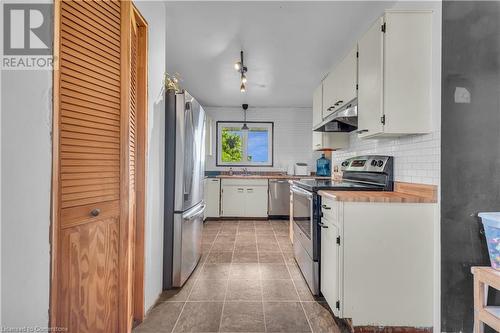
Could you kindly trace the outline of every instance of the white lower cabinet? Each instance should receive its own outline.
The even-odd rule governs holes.
[[[267,217],[268,211],[268,183],[267,179],[223,179],[221,186],[221,196],[222,200],[221,207],[221,215],[225,217]]]
[[[343,202],[322,196],[322,218],[321,239],[320,290],[331,308],[339,318],[351,318],[353,326],[388,326],[433,327],[433,316],[434,228],[437,204],[413,203]]]
[[[325,263],[321,269],[321,292],[336,316],[340,316],[339,312],[340,308],[339,279],[340,270],[339,253],[339,249],[340,245],[337,239],[340,239],[339,227],[335,224],[324,218],[322,218],[323,226],[321,230],[321,263]]]
[[[211,218],[220,217],[220,179],[214,178],[206,178],[204,186],[204,200],[206,205],[205,212],[205,218]]]

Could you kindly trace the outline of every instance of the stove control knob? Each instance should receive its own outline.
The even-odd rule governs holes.
[[[372,160],[371,162],[371,166],[376,166],[377,165],[377,161],[376,160]]]
[[[377,165],[379,167],[383,167],[381,166],[385,163],[381,160],[378,160]]]
[[[344,161],[344,163],[343,161],[341,165],[344,167],[346,167],[350,164],[349,163],[348,161]]]

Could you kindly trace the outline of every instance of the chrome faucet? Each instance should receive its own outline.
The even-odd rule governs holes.
[[[243,175],[248,175],[249,173],[247,168],[242,168],[242,171]]]

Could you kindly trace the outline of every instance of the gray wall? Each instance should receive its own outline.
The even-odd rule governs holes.
[[[447,332],[472,332],[473,316],[473,288],[470,267],[477,265],[489,265],[487,250],[479,221],[470,215],[479,211],[500,211],[500,2],[477,2],[443,1],[442,126],[442,143],[441,242],[442,259],[441,330]],[[454,98],[456,86],[466,88],[471,94],[471,103],[457,103]],[[491,295],[490,302],[500,304],[498,295]]]
[[[52,73],[48,71],[27,71],[2,71],[1,110],[1,146],[2,162],[1,171],[2,185],[1,189],[2,203],[1,265],[2,277],[1,284],[2,326],[37,326],[46,327],[48,323],[49,279],[49,239],[51,180],[51,157]]]

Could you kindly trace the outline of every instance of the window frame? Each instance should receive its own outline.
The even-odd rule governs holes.
[[[271,132],[270,137],[271,142],[268,146],[271,150],[270,156],[272,160],[269,162],[258,162],[247,164],[241,164],[226,162],[221,162],[221,153],[222,145],[218,146],[221,144],[219,134],[219,128],[227,124],[240,124],[242,125],[246,122],[242,121],[216,121],[216,166],[219,167],[274,167],[274,121],[246,121],[247,125],[258,124],[262,124],[270,127]]]

